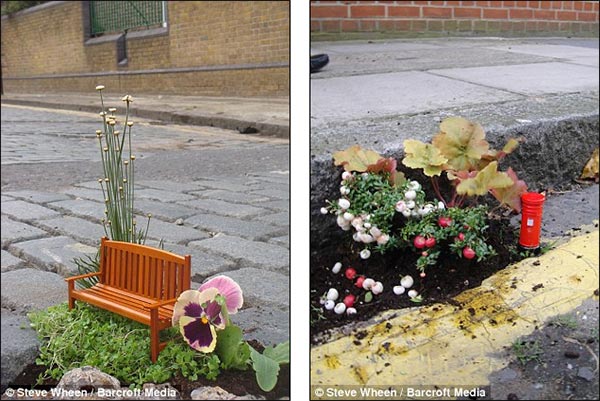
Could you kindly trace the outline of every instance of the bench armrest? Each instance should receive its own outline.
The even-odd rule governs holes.
[[[143,307],[150,310],[158,308],[165,305],[171,304],[175,304],[177,300],[177,298],[173,298],[173,299],[158,301],[148,306]]]
[[[65,278],[65,281],[69,282],[72,281],[88,278],[89,277],[98,276],[102,273],[98,272],[94,272],[96,273],[91,273]]]

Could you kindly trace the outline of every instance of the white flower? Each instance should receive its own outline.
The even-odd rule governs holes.
[[[408,295],[410,298],[414,298],[418,296],[418,292],[415,290],[410,290],[408,291]]]
[[[388,234],[380,234],[382,235],[377,238],[377,243],[380,245],[384,245],[388,243],[390,238]]]
[[[98,91],[101,91],[106,88],[105,87],[104,85],[99,85],[94,88]]]
[[[411,217],[420,217],[420,216],[418,212],[414,210],[412,210],[411,213]]]
[[[340,189],[340,193],[343,195],[348,195],[350,192],[350,188],[349,188],[345,186],[341,186]]]
[[[380,282],[376,282],[372,285],[371,290],[374,295],[377,295],[383,292],[383,284]]]
[[[348,308],[346,310],[347,315],[352,315],[357,313],[356,309],[352,307]]]
[[[350,225],[345,225],[340,228],[344,231],[349,231],[351,229]]]
[[[400,284],[407,289],[411,287],[414,283],[414,279],[409,275],[405,275],[407,276],[402,277]]]
[[[352,173],[348,172],[349,171],[344,171],[341,176],[343,180],[348,180],[353,178],[353,177]]]
[[[343,303],[338,303],[334,308],[334,312],[337,314],[343,314],[345,311],[346,313],[346,305]]]
[[[324,215],[328,214],[329,212],[327,208],[323,207],[320,209],[320,213]]]
[[[416,192],[413,190],[409,190],[404,193],[404,195],[405,199],[411,201],[409,200],[414,200],[416,197]]]
[[[363,219],[359,217],[355,217],[352,221],[351,223],[358,231],[358,228],[363,226]]]
[[[344,210],[348,209],[350,207],[350,203],[347,199],[341,198],[338,201],[339,206]]]
[[[375,283],[375,281],[371,278],[366,278],[363,282],[362,286],[363,288],[363,289],[367,290],[367,291],[371,289],[371,288]]]
[[[338,299],[339,295],[339,292],[334,288],[330,288],[327,293],[326,295],[326,299],[334,301]]]
[[[402,213],[404,217],[409,218],[411,215],[411,211],[407,209],[408,210],[404,210]]]
[[[353,220],[355,216],[351,213],[350,212],[346,212],[343,214],[343,218],[348,222],[352,221]]]
[[[340,262],[336,262],[333,267],[332,270],[332,271],[334,274],[338,274],[341,270],[342,266],[342,263]]]
[[[332,310],[335,306],[335,302],[332,300],[327,300],[324,305],[325,309],[330,310]]]
[[[347,221],[343,218],[343,215],[341,215],[337,217],[337,223],[339,227],[343,227],[343,226],[347,225]]]
[[[396,211],[401,213],[402,212],[407,209],[406,203],[403,201],[401,200],[396,203],[395,208]]]
[[[408,188],[415,191],[419,191],[421,188],[421,186],[419,182],[417,181],[410,181],[408,185]]]
[[[360,175],[364,178],[366,178],[370,175],[368,173],[364,172]]]
[[[409,201],[405,203],[407,208],[409,209],[413,209],[416,205],[414,201],[412,200]]]
[[[370,229],[371,227],[371,223],[367,222],[366,223],[365,221],[364,226],[366,229]]]
[[[440,210],[444,210],[445,208],[445,206],[443,202],[439,201],[438,204],[438,209]]]
[[[403,294],[405,291],[406,290],[404,286],[398,285],[400,286],[394,286],[393,289],[394,294],[399,295]]]
[[[360,257],[363,259],[368,259],[371,255],[371,253],[369,249],[365,249],[360,252]]]
[[[369,231],[372,236],[376,238],[380,237],[382,234],[380,230],[380,229],[375,226],[374,226],[372,227],[371,227],[370,231]]]
[[[359,237],[363,243],[367,244],[375,241],[375,239],[369,234],[363,233],[359,233],[360,237]]]
[[[365,216],[364,214],[364,219],[365,221],[369,221],[371,217],[371,216],[370,214],[366,214]]]
[[[360,234],[360,232],[355,232],[352,237],[355,242],[361,242],[361,240],[359,236]]]

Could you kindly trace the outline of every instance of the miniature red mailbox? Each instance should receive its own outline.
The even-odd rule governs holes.
[[[529,192],[521,195],[522,210],[521,229],[519,243],[523,248],[530,249],[535,249],[539,247],[540,243],[540,235],[543,210],[543,205],[545,200],[545,196],[539,193]]]

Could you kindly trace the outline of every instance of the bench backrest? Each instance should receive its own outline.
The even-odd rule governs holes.
[[[113,241],[102,237],[101,248],[100,282],[106,285],[135,293],[158,300],[165,300],[176,298],[184,291],[190,289],[191,263],[191,255],[180,256],[167,251],[147,246],[127,242]]]

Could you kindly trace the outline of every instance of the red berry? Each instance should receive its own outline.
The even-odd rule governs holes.
[[[458,234],[458,238],[460,241],[464,240],[465,236],[464,233],[460,233]]]
[[[467,246],[468,247],[463,248],[462,255],[467,259],[473,259],[476,255],[475,251],[471,248]]]
[[[449,217],[445,217],[443,216],[439,218],[438,221],[439,226],[444,227],[448,227],[451,225],[452,221],[453,220]]]
[[[423,236],[420,235],[415,237],[413,243],[415,247],[415,248],[420,249],[424,248],[426,240],[425,239]]]
[[[428,256],[428,252],[427,251],[423,251],[421,255],[424,257],[427,257]]]
[[[347,279],[352,280],[354,279],[356,275],[356,271],[354,268],[350,267],[345,270],[345,275]]]
[[[355,296],[352,294],[350,294],[344,297],[343,302],[346,306],[348,308],[352,307],[355,301]]]
[[[436,244],[436,239],[433,237],[428,237],[425,241],[425,245],[427,248],[431,248],[435,246]]]
[[[362,285],[366,277],[361,275],[356,279],[355,286],[362,289]]]
[[[425,278],[426,277],[426,273],[425,272],[421,272],[420,275],[421,278]]]

